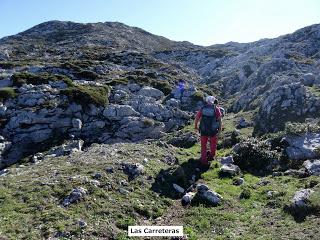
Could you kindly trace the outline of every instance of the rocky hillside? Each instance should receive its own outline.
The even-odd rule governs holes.
[[[13,36],[0,39],[0,195],[0,237],[11,239],[29,238],[74,239],[126,239],[126,227],[133,224],[183,224],[188,239],[254,239],[258,234],[264,239],[307,239],[320,237],[317,227],[319,223],[320,155],[319,126],[320,98],[320,25],[313,25],[284,36],[250,43],[230,43],[204,47],[185,42],[176,42],[121,23],[107,23],[82,24],[70,22],[50,21]],[[205,95],[215,95],[228,112],[224,119],[224,130],[219,140],[217,157],[206,171],[198,165],[199,150],[198,137],[193,128],[194,112],[203,105]],[[179,80],[186,80],[186,89],[182,93],[177,86]],[[24,218],[24,224],[17,224]]]

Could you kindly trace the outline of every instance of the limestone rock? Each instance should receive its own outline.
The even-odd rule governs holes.
[[[161,91],[157,89],[150,87],[144,87],[140,89],[137,94],[140,95],[148,97],[154,98],[158,100],[164,96],[164,93]]]
[[[304,167],[310,175],[320,176],[320,160],[316,159],[318,160],[312,160],[314,161],[308,160],[303,163],[303,165]]]

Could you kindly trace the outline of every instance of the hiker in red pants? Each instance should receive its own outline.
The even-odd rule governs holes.
[[[221,114],[220,110],[214,103],[215,97],[209,95],[206,99],[206,105],[204,106],[197,112],[195,122],[195,129],[200,131],[201,139],[201,164],[205,166],[210,166],[207,157],[207,145],[208,139],[210,142],[210,150],[209,159],[213,159],[215,157],[217,145],[218,137],[221,131],[222,122],[221,119]],[[200,121],[200,125],[198,129],[199,120]]]

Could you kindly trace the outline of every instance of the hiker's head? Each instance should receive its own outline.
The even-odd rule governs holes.
[[[218,100],[216,98],[214,101],[215,106],[216,105],[218,104]]]
[[[213,105],[215,101],[216,100],[214,96],[207,96],[206,99],[206,103],[210,105]]]

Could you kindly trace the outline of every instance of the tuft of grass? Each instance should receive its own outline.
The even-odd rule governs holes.
[[[94,104],[95,105],[106,106],[108,103],[108,97],[110,93],[110,88],[107,86],[90,86],[74,85],[65,89],[61,90],[61,94],[63,94],[67,96],[70,100],[82,105]]]

